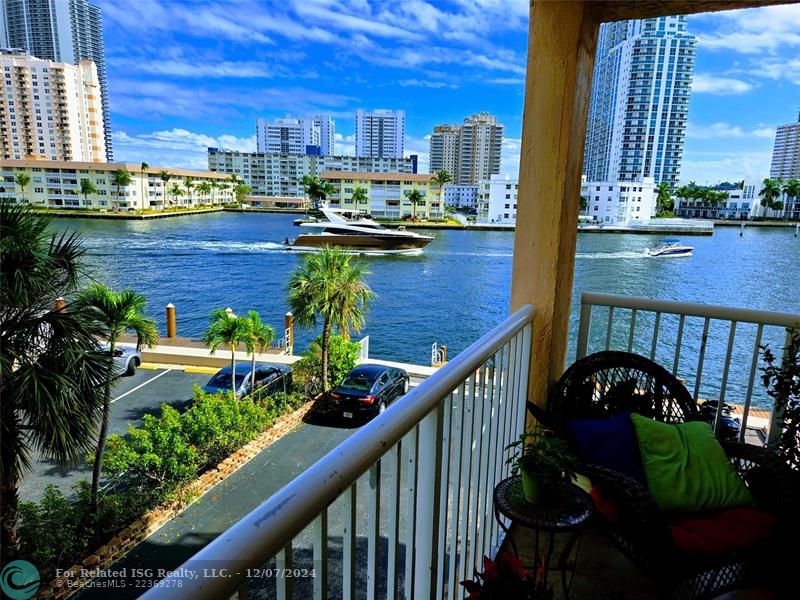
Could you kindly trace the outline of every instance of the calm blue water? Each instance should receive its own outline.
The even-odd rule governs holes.
[[[164,330],[164,306],[171,301],[177,308],[179,336],[201,336],[213,307],[231,307],[238,315],[255,308],[280,333],[286,309],[284,286],[302,256],[284,251],[276,244],[298,232],[289,215],[223,213],[193,217],[145,221],[56,220],[57,228],[79,229],[85,238],[95,278],[116,288],[130,286],[148,297],[148,311]],[[446,343],[452,356],[502,320],[508,311],[513,242],[512,232],[440,231],[422,256],[365,257],[371,271],[367,281],[377,294],[362,335],[370,335],[370,353],[373,357],[429,364],[431,343]],[[718,228],[712,237],[693,237],[683,240],[696,247],[694,257],[682,259],[654,259],[644,256],[644,249],[658,244],[659,236],[608,234],[579,234],[574,289],[572,343],[577,331],[577,299],[584,290],[800,313],[800,238],[794,238],[790,229],[750,228],[741,239],[736,228]],[[749,373],[754,329],[739,326],[730,385],[738,395],[744,390],[741,378]],[[679,365],[679,374],[693,384],[695,371],[688,358],[696,360],[703,323],[689,319],[684,334],[685,356]],[[719,373],[729,330],[715,325],[711,327],[703,374]],[[656,359],[671,368],[673,362],[677,319],[662,318]],[[637,317],[635,349],[649,355],[653,320]],[[607,310],[596,309],[592,332],[593,350],[605,344]],[[614,333],[612,345],[622,348],[627,345],[629,317],[626,313]],[[315,332],[299,332],[295,344],[303,348]],[[780,345],[780,335],[768,331],[764,340]],[[703,380],[701,389],[713,392],[717,383]]]

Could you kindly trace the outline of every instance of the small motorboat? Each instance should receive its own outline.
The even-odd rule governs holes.
[[[655,257],[687,257],[692,255],[694,249],[693,247],[680,244],[679,240],[675,239],[665,239],[662,246],[655,248],[646,250],[648,256]]]

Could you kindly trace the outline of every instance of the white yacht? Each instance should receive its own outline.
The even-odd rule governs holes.
[[[652,257],[687,257],[692,255],[694,248],[690,246],[684,246],[676,239],[664,239],[662,246],[652,249],[647,249],[647,254]]]
[[[428,236],[405,230],[405,228],[389,229],[364,216],[348,219],[341,214],[342,211],[325,207],[320,209],[324,218],[320,218],[313,222],[300,222],[296,224],[309,231],[300,234],[293,240],[285,239],[284,244],[287,249],[303,251],[315,251],[327,246],[340,247],[350,252],[362,254],[403,254],[418,253],[433,240],[433,236]]]

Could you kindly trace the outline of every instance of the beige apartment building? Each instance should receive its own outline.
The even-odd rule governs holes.
[[[96,65],[92,61],[84,60],[75,65],[39,59],[29,55],[4,51],[0,56],[0,69],[2,73],[2,94],[0,98],[0,158],[22,160],[32,158],[89,162],[106,162],[106,152],[104,117]]]
[[[151,210],[202,205],[220,205],[233,200],[234,196],[230,175],[218,173],[154,166],[150,166],[143,173],[139,164],[75,162],[42,160],[0,160],[0,198],[14,199],[18,202],[49,208],[113,210],[128,211],[147,209]],[[131,183],[118,189],[114,182],[114,173],[119,170],[125,171],[131,176]],[[23,189],[15,181],[17,174],[22,172],[27,173],[32,181]],[[91,181],[96,189],[95,193],[81,194],[81,181],[85,179]],[[167,181],[162,180],[162,172],[169,176]],[[202,183],[209,183],[208,191]]]
[[[352,172],[324,171],[320,174],[320,178],[331,183],[337,191],[327,199],[331,207],[366,212],[375,218],[400,219],[413,214],[420,218],[431,219],[441,219],[445,214],[439,185],[432,180],[433,175],[429,174]],[[366,192],[367,200],[357,205],[351,196],[358,186]],[[413,206],[407,195],[416,188],[423,196],[422,201]]]

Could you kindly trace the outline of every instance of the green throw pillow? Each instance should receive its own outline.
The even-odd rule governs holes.
[[[666,511],[689,512],[739,506],[753,506],[753,500],[747,487],[730,462],[708,423],[690,422],[679,424],[666,424],[632,413],[631,418],[637,436],[649,490],[660,508]]]

